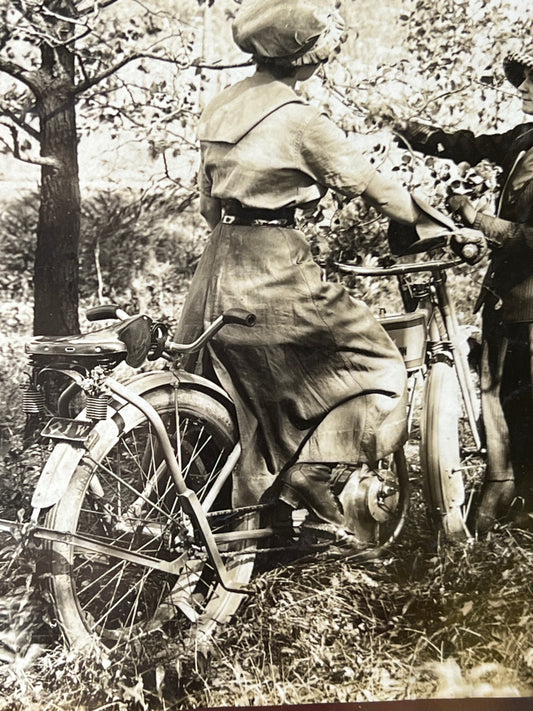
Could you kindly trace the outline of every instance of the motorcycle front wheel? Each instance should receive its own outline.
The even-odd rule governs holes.
[[[466,416],[463,411],[459,386],[453,365],[444,361],[435,363],[431,366],[425,388],[421,424],[420,460],[431,525],[435,531],[440,532],[448,539],[457,540],[468,538],[470,534],[467,527],[467,520],[475,493],[479,487],[483,477],[484,463],[480,453],[476,451],[469,434]]]

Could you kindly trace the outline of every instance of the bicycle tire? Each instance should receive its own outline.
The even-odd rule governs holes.
[[[218,624],[226,622],[235,612],[245,596],[222,588],[189,519],[179,505],[174,486],[146,417],[131,405],[120,411],[123,431],[97,444],[97,457],[91,457],[91,446],[81,461],[73,454],[74,465],[69,486],[63,497],[47,514],[46,525],[58,531],[91,536],[95,539],[168,560],[184,555],[183,567],[177,576],[145,568],[141,565],[99,554],[88,553],[62,542],[51,543],[51,587],[56,616],[68,645],[79,647],[96,638],[107,648],[124,648],[157,629],[174,639],[195,642],[210,637]],[[175,447],[176,435],[176,407],[179,414],[182,466],[186,482],[203,502],[235,441],[236,428],[233,418],[223,405],[205,393],[194,390],[161,387],[144,396],[163,419]],[[231,517],[231,474],[210,508],[212,532],[255,528],[256,513]],[[221,553],[234,582],[246,584],[251,577],[255,555],[255,544],[245,540],[222,545]],[[216,510],[227,511],[218,520]]]
[[[421,421],[420,462],[428,505],[429,519],[432,527],[449,539],[458,539],[467,538],[469,534],[466,523],[465,488],[461,464],[460,422],[462,414],[459,387],[453,366],[447,362],[439,361],[431,365],[425,388]]]

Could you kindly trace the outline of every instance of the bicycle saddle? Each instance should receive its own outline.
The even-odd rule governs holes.
[[[30,340],[25,346],[26,353],[32,356],[64,356],[70,359],[82,358],[106,361],[110,359],[117,363],[123,360],[132,367],[139,367],[145,359],[152,344],[152,320],[146,315],[137,315],[105,328],[84,334],[60,336],[37,336]]]

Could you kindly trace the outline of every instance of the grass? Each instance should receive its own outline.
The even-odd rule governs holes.
[[[531,661],[533,638],[530,574],[533,553],[531,534],[503,528],[483,543],[434,546],[432,537],[419,519],[416,530],[412,524],[389,558],[360,567],[345,563],[322,562],[314,566],[290,566],[263,574],[255,582],[256,594],[241,611],[236,624],[222,631],[209,672],[183,703],[202,706],[279,704],[372,701],[436,697],[491,696],[521,696],[531,694]]]
[[[284,565],[261,572],[253,580],[253,594],[240,608],[233,623],[218,631],[208,664],[176,650],[176,646],[161,634],[157,654],[141,667],[129,660],[105,660],[90,652],[81,656],[65,650],[50,623],[49,605],[38,592],[36,562],[30,554],[5,541],[2,550],[0,598],[1,648],[11,650],[11,657],[2,657],[0,680],[8,695],[1,709],[48,708],[69,709],[81,705],[87,709],[181,708],[369,701],[445,697],[529,696],[533,694],[533,620],[531,578],[533,559],[533,534],[503,525],[485,540],[471,544],[436,544],[425,522],[420,490],[415,489],[413,515],[403,536],[386,558],[359,566],[347,561],[318,561],[313,564]]]

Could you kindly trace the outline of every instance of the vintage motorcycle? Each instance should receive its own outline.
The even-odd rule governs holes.
[[[180,368],[180,358],[205,346],[227,323],[253,328],[255,315],[235,309],[219,316],[193,344],[173,343],[166,326],[144,315],[129,316],[114,305],[90,309],[89,320],[115,319],[112,325],[83,335],[33,338],[26,346],[32,373],[23,397],[26,413],[39,413],[45,409],[42,382],[51,373],[59,373],[70,382],[59,398],[57,410],[40,434],[55,443],[33,493],[31,518],[22,525],[25,535],[41,547],[49,562],[49,576],[56,617],[68,645],[81,647],[92,641],[118,650],[157,630],[199,643],[210,638],[217,625],[228,621],[245,599],[257,556],[283,551],[302,556],[329,552],[332,541],[306,525],[306,511],[294,511],[290,527],[272,524],[275,502],[237,508],[232,504],[232,475],[241,454],[233,403],[220,385]],[[381,319],[403,355],[410,382],[409,421],[413,420],[418,389],[423,387],[423,403],[420,409],[421,463],[429,515],[436,530],[449,537],[468,536],[468,458],[483,452],[476,424],[476,398],[446,282],[446,272],[460,262],[456,258],[371,268],[339,264],[340,271],[371,277],[398,277],[407,311]],[[408,514],[409,478],[402,448],[372,469],[359,466],[341,474],[338,495],[361,547],[349,554],[356,560],[380,555],[398,538]],[[160,369],[139,371],[126,379],[112,376],[122,361],[137,370],[148,360],[165,362]],[[462,451],[462,420],[466,417],[471,430],[471,452]],[[0,530],[13,531],[15,522],[0,520]]]

